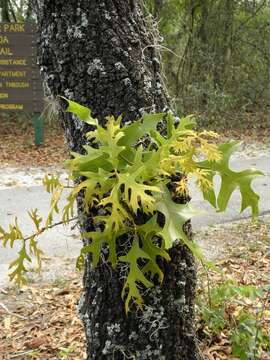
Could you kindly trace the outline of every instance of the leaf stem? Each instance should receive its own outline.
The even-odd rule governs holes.
[[[60,221],[56,223],[52,224],[51,225],[42,227],[40,230],[25,238],[21,239],[22,241],[26,241],[31,240],[31,239],[40,235],[46,230],[48,230],[60,225],[66,224],[78,219],[78,216],[73,218],[66,221]]]
[[[125,161],[130,165],[134,165],[135,164],[130,161],[124,156],[120,154],[119,153],[119,157],[123,159]]]

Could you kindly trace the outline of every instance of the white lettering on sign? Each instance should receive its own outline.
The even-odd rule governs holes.
[[[0,104],[0,110],[22,110],[24,109],[24,105],[22,104]]]
[[[0,45],[4,45],[9,44],[9,40],[7,36],[4,36],[0,35]]]
[[[0,47],[0,55],[11,56],[13,55],[13,53],[11,49],[9,48]]]
[[[6,87],[9,88],[28,88],[30,87],[30,83],[28,82],[6,82]]]
[[[1,24],[1,31],[6,32],[10,32],[15,33],[19,32],[20,33],[25,32],[25,27],[23,23],[3,23],[5,24]]]
[[[26,71],[0,71],[0,77],[26,77]]]
[[[22,66],[26,66],[27,64],[27,60],[25,59],[0,59],[0,65],[5,65]]]

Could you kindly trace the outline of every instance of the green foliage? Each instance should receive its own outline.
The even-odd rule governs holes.
[[[250,305],[250,301],[254,302],[265,301],[264,298],[268,297],[269,291],[269,287],[265,286],[260,288],[249,285],[240,285],[232,281],[227,281],[211,289],[207,295],[208,301],[202,296],[198,301],[198,307],[199,315],[205,326],[205,333],[214,335],[218,335],[223,331],[228,331],[230,342],[232,346],[232,355],[237,357],[242,360],[257,359],[261,359],[260,354],[262,349],[267,351],[270,350],[270,341],[268,336],[260,324],[260,316],[264,309],[262,302],[261,307],[257,313]]]
[[[17,258],[9,264],[9,269],[13,269],[9,275],[10,280],[14,282],[19,285],[26,283],[25,273],[27,272],[27,268],[26,263],[32,263],[31,257],[36,258],[37,264],[37,271],[40,271],[41,267],[41,260],[43,252],[38,246],[36,239],[35,239],[37,235],[41,234],[44,230],[41,226],[42,218],[38,216],[37,209],[28,212],[29,216],[33,223],[36,230],[36,233],[28,237],[24,237],[16,217],[14,224],[10,224],[9,228],[6,232],[1,226],[0,229],[0,239],[4,248],[5,248],[9,245],[12,249],[16,240],[21,243]]]
[[[65,347],[61,347],[59,348],[58,357],[61,359],[68,359],[70,355],[74,352],[74,348],[71,346],[67,348]]]
[[[198,214],[198,211],[194,210],[188,205],[184,205],[176,204],[172,199],[168,189],[164,187],[156,205],[157,210],[164,215],[165,223],[163,227],[157,234],[162,237],[165,243],[165,249],[170,249],[176,239],[181,239],[200,260],[204,260],[203,256],[198,246],[193,242],[189,240],[183,229],[184,224],[189,220],[195,215]]]
[[[122,295],[128,312],[133,301],[142,308],[143,301],[142,292],[146,289],[154,286],[157,280],[162,281],[164,276],[158,260],[170,261],[169,250],[176,241],[182,241],[199,259],[204,260],[200,250],[188,237],[183,228],[184,224],[198,213],[187,204],[179,204],[173,201],[177,197],[185,197],[188,192],[188,178],[194,177],[199,188],[203,193],[206,200],[220,211],[225,210],[232,194],[236,189],[240,189],[242,200],[242,210],[250,206],[253,216],[257,215],[259,198],[250,187],[252,179],[262,174],[258,171],[248,170],[236,173],[229,168],[229,158],[235,147],[236,143],[227,143],[218,147],[215,143],[217,136],[214,132],[196,132],[194,129],[195,121],[190,117],[183,118],[178,125],[174,125],[174,118],[172,114],[146,114],[139,120],[127,125],[122,125],[122,118],[108,117],[104,128],[99,125],[96,119],[92,118],[90,109],[68,100],[67,112],[71,112],[87,123],[95,126],[95,130],[85,134],[92,145],[84,145],[85,154],[72,153],[72,159],[65,163],[75,184],[69,195],[62,214],[62,223],[73,221],[75,200],[79,193],[83,201],[85,215],[94,208],[91,216],[96,230],[82,234],[87,244],[82,249],[77,261],[77,267],[83,266],[85,254],[91,253],[93,267],[97,266],[101,261],[105,261],[113,267],[120,266],[126,268]],[[37,231],[36,235],[53,226],[54,213],[59,213],[58,203],[65,187],[56,176],[44,178],[44,185],[51,194],[51,206],[43,228],[40,228],[42,219],[38,217],[36,211],[32,212],[30,216],[34,223]],[[1,238],[3,242],[19,240],[26,242],[17,225],[10,233],[1,229]],[[16,271],[18,282],[25,271],[21,260],[30,260],[23,247],[18,261]],[[221,177],[222,185],[217,199],[213,187],[213,179],[216,174]],[[166,125],[165,136],[159,133],[156,126],[161,122]],[[167,185],[176,177],[175,191],[169,192]],[[31,248],[34,255],[38,257],[38,251],[32,240]]]
[[[216,162],[210,162],[208,161],[203,163],[203,168],[210,170],[209,178],[212,182],[215,173],[219,173],[221,177],[221,187],[217,199],[216,198],[213,190],[207,190],[204,194],[205,199],[209,201],[220,211],[224,211],[227,207],[229,201],[233,192],[238,188],[242,196],[241,212],[245,210],[246,208],[251,207],[252,213],[254,217],[258,215],[258,205],[259,197],[253,190],[251,186],[252,180],[259,176],[264,175],[259,170],[249,169],[238,172],[232,171],[229,167],[229,162],[231,154],[234,152],[238,145],[237,141],[230,141],[230,142],[220,145],[219,149],[223,155],[222,161]]]

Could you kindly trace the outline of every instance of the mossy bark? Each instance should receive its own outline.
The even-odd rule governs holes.
[[[145,23],[137,1],[133,0],[59,0],[55,1],[44,0],[39,12],[40,33],[39,52],[39,63],[48,95],[63,95],[82,104],[88,105],[102,125],[107,114],[124,114],[124,121],[134,121],[144,112],[162,111],[169,106],[160,71],[159,59],[153,46],[154,40]],[[87,360],[98,360],[107,359],[170,360],[199,359],[194,329],[194,305],[196,274],[194,259],[191,253],[183,245],[176,245],[170,252],[172,262],[164,264],[165,278],[163,284],[148,291],[145,297],[146,310],[143,314],[139,311],[130,313],[126,316],[121,295],[123,281],[120,267],[113,271],[107,264],[102,264],[93,270],[88,261],[85,268],[84,289],[79,305],[80,314],[84,324],[87,342]],[[88,126],[70,116],[63,116],[63,125],[69,149],[81,152]],[[91,219],[84,225],[91,228]]]

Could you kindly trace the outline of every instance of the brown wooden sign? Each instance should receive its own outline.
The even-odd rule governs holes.
[[[22,23],[0,23],[0,111],[14,111],[37,112],[41,112],[43,108],[43,95],[42,84],[36,60],[36,51],[37,29],[35,25]]]

